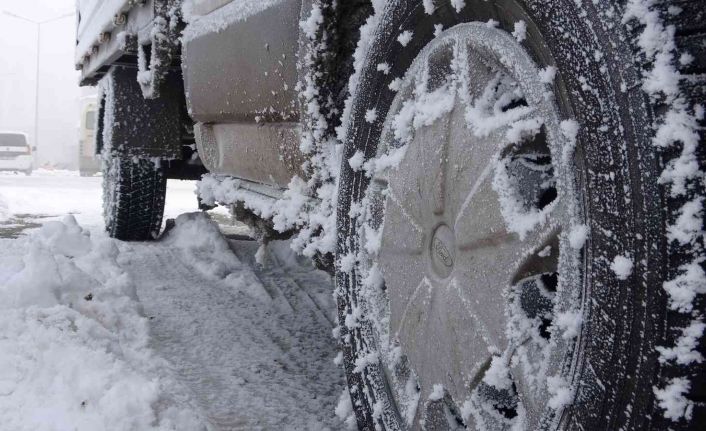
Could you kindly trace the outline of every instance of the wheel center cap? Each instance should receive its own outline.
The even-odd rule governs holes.
[[[441,224],[434,231],[430,245],[429,254],[432,268],[435,274],[442,278],[446,278],[452,273],[455,262],[455,236],[452,230],[446,224]]]

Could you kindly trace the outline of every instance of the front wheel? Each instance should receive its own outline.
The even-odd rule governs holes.
[[[127,241],[142,241],[156,238],[160,231],[164,208],[166,192],[166,177],[159,164],[150,159],[107,155],[104,160],[103,175],[103,197],[104,217],[106,229],[110,237]]]
[[[683,198],[667,200],[662,172],[668,152],[661,158],[648,125],[659,116],[640,85],[627,86],[626,77],[640,77],[639,62],[632,59],[634,48],[620,21],[584,2],[589,10],[577,12],[574,2],[479,1],[463,8],[464,2],[407,1],[389,2],[370,34],[345,122],[344,161],[338,197],[337,293],[341,342],[352,403],[360,429],[446,430],[451,429],[687,429],[703,411],[697,392],[705,377],[696,360],[680,364],[670,349],[683,343],[692,314],[676,309],[669,288],[684,278],[684,267],[702,275],[700,252],[703,240],[694,235],[691,249],[675,249],[670,221],[685,210]],[[693,180],[687,192],[700,205],[703,187]],[[598,28],[615,28],[610,34],[595,35]],[[687,308],[699,308],[699,298]]]

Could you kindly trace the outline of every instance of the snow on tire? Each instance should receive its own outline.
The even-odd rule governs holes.
[[[375,4],[377,10],[362,30],[343,126],[344,156],[338,196],[337,296],[343,357],[355,415],[360,429],[451,429],[461,426],[485,429],[666,429],[687,429],[703,417],[702,395],[703,271],[703,157],[696,143],[703,141],[703,112],[695,89],[702,88],[697,67],[676,52],[683,39],[659,21],[668,15],[671,25],[694,24],[672,7],[643,3],[499,1],[402,1]]]

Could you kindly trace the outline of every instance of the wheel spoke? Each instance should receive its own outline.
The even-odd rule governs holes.
[[[425,278],[417,287],[401,314],[399,324],[391,323],[392,333],[403,347],[418,377],[423,396],[429,393],[434,384],[442,384],[457,403],[461,404],[469,392],[470,383],[482,369],[490,355],[489,350],[490,343],[480,320],[474,318],[473,314],[468,312],[467,298],[459,297],[458,287],[454,282],[443,284]],[[463,379],[453,378],[464,375]],[[471,350],[466,346],[475,346]]]
[[[430,126],[426,126],[421,128],[416,132],[413,144],[419,147],[423,150],[418,154],[422,158],[416,162],[420,163],[424,170],[413,173],[419,177],[422,177],[426,187],[426,196],[432,197],[431,208],[432,213],[440,215],[444,212],[446,200],[446,182],[448,162],[448,153],[449,145],[448,141],[449,129],[449,117],[445,116],[437,120]]]
[[[495,77],[496,73],[477,53],[469,52],[466,47],[458,44],[456,54],[456,63],[462,76],[462,90],[468,97],[471,102],[481,97],[488,83],[492,81]]]
[[[391,190],[398,196],[405,206],[420,206],[418,215],[430,212],[439,215],[443,213],[446,201],[446,183],[448,159],[449,116],[445,115],[435,121],[431,125],[418,128],[415,132],[414,137],[408,148],[404,159],[390,184]],[[417,211],[410,210],[413,214]]]
[[[460,302],[464,307],[464,311],[473,317],[476,325],[494,349],[502,350],[506,342],[506,321],[505,317],[506,305],[504,297],[508,286],[507,281],[511,274],[511,270],[496,264],[496,260],[501,260],[497,252],[498,248],[504,249],[503,252],[512,249],[512,243],[508,242],[502,247],[489,247],[486,253],[460,253],[458,257],[456,283]]]
[[[387,280],[386,287],[390,301],[391,323],[391,334],[397,332],[404,323],[411,303],[417,300],[424,283],[424,277],[423,264],[421,255],[388,254],[380,263],[383,276]]]
[[[420,220],[418,208],[414,205],[412,201],[404,201],[398,198],[392,191],[388,190],[388,196],[385,217],[385,222],[381,246],[382,250],[393,254],[414,255],[421,255],[425,241],[425,232],[423,223]],[[395,232],[395,235],[386,235],[385,232]]]
[[[526,429],[539,429],[539,420],[549,398],[546,388],[546,385],[542,384],[546,376],[542,375],[547,371],[539,367],[530,370],[525,367],[534,366],[543,361],[540,351],[529,351],[531,347],[529,343],[518,348],[527,359],[523,359],[511,362],[510,372],[518,397],[526,412],[525,419]]]
[[[448,212],[456,218],[455,222],[468,207],[483,181],[490,177],[492,173],[492,163],[488,163],[499,150],[495,134],[484,137],[473,136],[465,125],[464,112],[462,108],[457,107],[453,110],[450,125],[449,141],[455,144],[449,146],[448,157],[450,164],[447,177],[447,185],[449,192]]]
[[[513,240],[514,234],[508,232],[502,216],[497,194],[492,187],[492,168],[486,168],[465,197],[460,211],[456,217],[454,225],[454,230],[456,234],[457,246],[462,253],[499,245]]]

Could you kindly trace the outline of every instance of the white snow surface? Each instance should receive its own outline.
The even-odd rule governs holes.
[[[258,242],[226,239],[212,220],[204,213],[188,213],[177,217],[175,226],[159,240],[148,243],[125,243],[107,238],[101,225],[100,178],[82,178],[72,172],[40,173],[35,176],[0,175],[0,207],[10,220],[21,216],[43,225],[15,238],[0,238],[0,430],[138,430],[339,429],[352,422],[349,416],[339,419],[334,412],[344,386],[342,372],[332,361],[338,351],[331,335],[335,313],[330,276],[313,268],[308,260],[295,256],[286,242],[270,242],[260,257],[263,266],[255,264]],[[166,215],[178,214],[179,206],[195,210],[194,182],[169,182]],[[60,216],[70,210],[76,215]]]
[[[337,429],[342,426],[334,412],[343,384],[342,371],[332,362],[337,353],[331,333],[334,323],[331,279],[325,273],[313,270],[306,259],[299,260],[286,242],[270,242],[264,257],[264,266],[257,265],[255,255],[260,245],[254,241],[228,241],[222,237],[214,223],[201,213],[181,215],[176,221],[176,226],[162,242],[128,246],[142,250],[127,264],[136,270],[136,283],[146,287],[138,291],[147,314],[154,318],[151,322],[153,338],[160,346],[159,351],[171,364],[180,380],[187,381],[197,403],[213,426],[219,429]]]
[[[205,430],[205,422],[189,404],[184,390],[169,373],[167,362],[155,355],[149,344],[149,327],[137,298],[135,285],[130,275],[117,263],[120,256],[116,242],[103,238],[94,239],[77,224],[74,216],[66,216],[63,221],[50,221],[12,250],[18,254],[4,255],[0,279],[0,412],[5,430],[62,430],[69,429],[92,430]],[[25,255],[19,262],[18,253]]]
[[[78,171],[36,169],[31,176],[26,177],[10,173],[0,173],[0,223],[14,217],[28,215],[44,220],[58,220],[67,214],[73,214],[79,223],[86,229],[102,231],[103,225],[101,199],[101,188],[102,180],[101,176],[87,177],[80,177]],[[197,184],[193,181],[168,180],[167,195],[164,219],[173,218],[182,213],[198,210],[195,192]],[[228,214],[224,209],[219,209],[219,213]]]

